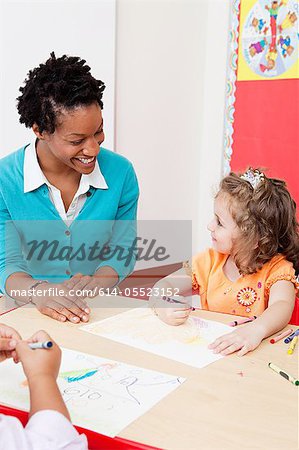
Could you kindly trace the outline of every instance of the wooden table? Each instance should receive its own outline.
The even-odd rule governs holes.
[[[267,364],[271,361],[294,376],[298,376],[298,348],[291,356],[286,354],[287,346],[281,341],[273,345],[269,343],[269,339],[265,340],[258,349],[241,358],[234,355],[222,359],[202,369],[198,369],[111,341],[79,330],[79,326],[68,323],[59,323],[42,315],[33,307],[22,307],[1,316],[0,321],[17,329],[25,339],[38,329],[43,329],[49,332],[59,345],[72,349],[179,376],[186,377],[185,383],[120,433],[121,438],[164,449],[197,450],[233,450],[238,448],[269,450],[277,449],[298,450],[298,388],[268,368]],[[91,321],[96,321],[140,305],[141,300],[135,300],[122,297],[102,297],[89,301],[92,308]],[[204,318],[227,323],[235,317],[204,311],[193,313]]]

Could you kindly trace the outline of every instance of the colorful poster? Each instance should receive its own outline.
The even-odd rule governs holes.
[[[247,0],[241,1],[240,24],[240,34],[238,58],[238,63],[237,80],[255,80],[271,78],[272,79],[280,79],[299,78],[298,42],[298,16],[299,4],[297,0],[281,0],[277,1],[265,0]]]
[[[299,84],[299,58],[298,54],[299,0],[233,0],[230,26],[224,137],[224,175],[231,170],[238,172],[246,170],[249,166],[262,168],[269,177],[284,179],[295,201],[299,206],[299,185],[298,181],[299,167],[299,134],[298,130],[299,116],[298,102]]]

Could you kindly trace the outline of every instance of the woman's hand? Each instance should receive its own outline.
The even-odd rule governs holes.
[[[75,274],[72,278],[64,281],[63,286],[72,291],[75,296],[79,298],[93,298],[99,295],[101,291],[104,293],[106,289],[113,289],[117,284],[119,280],[119,277],[115,270],[109,266],[103,266],[97,270],[95,274],[91,276],[80,273]]]
[[[64,322],[64,321],[68,320],[74,323],[79,323],[80,320],[87,323],[89,319],[90,309],[84,299],[74,296],[72,291],[65,286],[64,283],[56,284],[48,283],[45,288],[43,284],[43,296],[39,297],[35,296],[33,302],[41,313],[46,315],[56,320]]]
[[[56,380],[59,370],[61,359],[61,351],[57,344],[53,340],[45,331],[39,331],[26,341],[17,341],[16,352],[18,357],[22,364],[24,371],[29,383],[35,380],[38,384],[38,377],[49,377]],[[53,341],[53,346],[49,349],[31,349],[28,344],[34,342],[44,342],[46,341]]]
[[[212,350],[215,353],[223,355],[228,355],[238,351],[237,356],[242,356],[258,347],[261,342],[265,336],[263,332],[253,323],[250,323],[239,327],[234,331],[230,333],[224,335],[216,339],[213,343],[209,344],[208,348]]]
[[[6,325],[2,324],[0,324],[0,362],[1,362],[8,358],[12,357],[14,360],[14,362],[18,362],[16,353],[15,349],[17,344],[17,342],[21,340],[21,337],[17,331],[10,327]]]
[[[153,310],[158,317],[164,322],[170,325],[176,326],[184,323],[188,318],[193,308],[186,302],[185,302],[183,297],[180,297],[181,301],[173,302],[172,303],[161,298],[159,299],[150,299],[150,303]]]
[[[74,293],[76,299],[80,291],[80,298],[93,298],[97,296],[101,287],[101,281],[99,277],[93,276],[85,275],[78,273],[71,278],[63,282],[63,286]]]

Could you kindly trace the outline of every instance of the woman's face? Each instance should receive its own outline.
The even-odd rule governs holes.
[[[57,166],[61,163],[82,174],[87,174],[92,172],[95,166],[97,156],[100,150],[100,146],[104,140],[103,123],[102,112],[97,102],[87,106],[78,106],[71,110],[62,110],[58,118],[59,124],[53,133],[43,132],[41,136],[37,134],[47,148],[49,161],[55,162]]]

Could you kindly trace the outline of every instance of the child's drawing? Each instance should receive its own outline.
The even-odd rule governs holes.
[[[149,370],[66,349],[63,349],[62,364],[58,379],[58,384],[63,397],[68,407],[73,423],[87,429],[95,431],[108,436],[114,436],[139,417],[182,383],[185,379]],[[1,403],[24,410],[29,410],[29,392],[21,365],[16,365],[10,360],[1,364],[0,369],[1,384],[0,393]]]
[[[164,357],[196,367],[202,367],[221,358],[221,356],[213,353],[207,348],[208,344],[213,341],[219,336],[231,331],[231,328],[218,322],[209,321],[194,317],[190,317],[184,324],[177,327],[170,326],[159,320],[149,308],[137,308],[104,320],[86,325],[81,327],[82,330],[137,348],[157,354]]]

